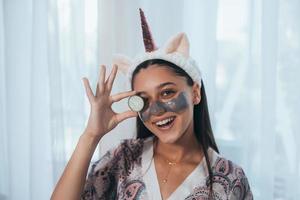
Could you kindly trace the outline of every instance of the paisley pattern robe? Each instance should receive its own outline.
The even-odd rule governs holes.
[[[153,158],[153,136],[146,139],[127,139],[121,142],[119,146],[109,151],[99,160],[93,164],[87,178],[84,189],[80,199],[93,200],[108,200],[112,199],[133,200],[162,200]],[[246,176],[242,168],[221,156],[210,147],[208,153],[212,168],[213,174],[213,199],[220,200],[249,200],[253,199],[252,193]],[[192,171],[176,190],[169,196],[168,200],[182,199],[189,200],[202,200],[209,199],[209,190],[210,192],[208,173],[205,158],[204,158],[193,171]]]

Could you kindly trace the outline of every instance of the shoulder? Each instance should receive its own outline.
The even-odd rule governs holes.
[[[212,167],[213,175],[213,183],[222,186],[227,194],[233,199],[253,199],[249,183],[246,175],[242,167],[230,160],[224,157],[217,154],[217,157]]]
[[[123,139],[117,147],[111,150],[111,155],[117,160],[127,159],[129,158],[135,161],[141,157],[143,150],[144,143],[144,139]]]
[[[219,155],[216,159],[214,164],[212,167],[214,173],[220,175],[225,176],[229,176],[231,180],[232,179],[242,178],[246,176],[241,166],[226,158]]]
[[[144,143],[145,140],[143,139],[125,139],[121,141],[121,142],[117,148],[117,150],[121,150],[122,151],[127,150],[134,151],[138,151],[140,152],[142,150]]]
[[[117,189],[119,182],[125,180],[129,177],[136,167],[138,168],[141,164],[141,157],[143,149],[144,139],[125,139],[120,142],[117,146],[112,148],[103,155],[100,159],[93,163],[87,179],[85,185],[82,195],[82,199],[89,199],[93,198],[102,199],[115,199],[118,193]]]
[[[133,139],[124,139],[116,146],[107,151],[102,157],[93,164],[93,170],[91,171],[96,171],[104,166],[116,166],[116,164],[120,165],[119,164],[124,162],[129,163],[136,163],[136,162],[140,163],[141,157],[143,150],[144,143],[144,139],[135,139],[131,138]]]

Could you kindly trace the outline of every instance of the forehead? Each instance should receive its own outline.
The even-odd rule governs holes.
[[[141,69],[135,76],[133,82],[133,89],[137,91],[143,91],[152,90],[163,83],[168,82],[172,82],[176,84],[178,86],[183,86],[185,83],[185,79],[183,76],[179,76],[175,74],[172,70],[166,67],[158,65],[151,65],[145,69]]]

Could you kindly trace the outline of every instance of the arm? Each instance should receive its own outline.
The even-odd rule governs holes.
[[[86,129],[81,136],[77,145],[62,175],[55,188],[51,197],[52,200],[69,200],[80,199],[81,193],[83,189],[90,161],[98,143],[103,136],[114,128],[122,121],[128,118],[137,116],[137,113],[132,111],[126,111],[122,113],[115,113],[110,106],[115,102],[119,101],[122,99],[135,94],[135,91],[129,91],[110,96],[112,87],[117,71],[117,66],[114,66],[111,73],[105,81],[105,74],[106,70],[105,66],[101,66],[101,73],[100,73],[95,96],[90,86],[88,79],[83,79],[88,99],[91,105],[91,110]],[[97,187],[103,187],[102,185]]]
[[[51,200],[61,199],[68,200],[80,199],[80,195],[83,189],[90,161],[98,143],[101,140],[98,138],[92,137],[87,133],[82,134],[76,147],[62,175],[57,184],[51,197]]]

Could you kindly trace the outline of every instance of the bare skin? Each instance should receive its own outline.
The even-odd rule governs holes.
[[[195,84],[191,87],[187,85],[184,78],[173,75],[170,71],[163,68],[154,68],[150,67],[141,71],[135,76],[134,85],[134,91],[125,92],[110,96],[112,87],[117,71],[117,66],[114,66],[109,77],[105,81],[105,67],[102,65],[95,96],[94,95],[86,78],[83,79],[84,84],[87,96],[91,105],[91,110],[87,126],[84,132],[81,136],[75,149],[66,167],[55,188],[51,197],[52,200],[59,199],[69,200],[79,199],[85,183],[88,168],[93,154],[97,145],[103,136],[118,125],[122,121],[128,118],[138,116],[136,112],[128,111],[121,113],[115,113],[111,108],[112,103],[133,95],[140,91],[145,91],[145,95],[150,99],[150,103],[160,98],[163,102],[165,97],[159,96],[167,86],[155,90],[155,86],[167,80],[175,83],[174,90],[179,91],[187,91],[189,99],[189,108],[180,114],[176,113],[176,124],[174,124],[175,131],[171,134],[163,134],[153,127],[152,121],[173,113],[163,113],[158,116],[151,116],[149,122],[144,122],[147,128],[151,130],[156,135],[158,139],[157,145],[155,149],[154,161],[160,188],[162,199],[167,199],[195,168],[203,158],[201,147],[196,141],[193,126],[193,105],[199,103],[201,98],[200,94],[199,85]],[[179,164],[173,167],[167,184],[162,184],[162,179],[167,172],[166,163],[166,159],[179,162]]]
[[[153,65],[141,70],[134,78],[133,86],[135,91],[138,93],[142,92],[141,96],[148,99],[150,103],[158,100],[164,102],[166,102],[175,97],[182,91],[186,91],[188,94],[189,107],[184,112],[176,113],[163,113],[151,116],[149,120],[144,121],[145,126],[157,137],[157,143],[154,147],[154,161],[162,199],[167,199],[198,165],[203,160],[203,152],[199,143],[198,143],[194,133],[193,110],[193,105],[200,103],[201,98],[199,86],[196,82],[192,87],[186,84],[186,80],[182,77],[174,75],[170,70],[163,67]],[[165,117],[173,116],[174,114],[177,120],[174,124],[171,132],[163,132],[158,130],[154,122]],[[175,83],[175,85],[167,85],[161,88],[155,87],[167,81]],[[172,167],[168,174],[168,164],[166,160],[179,163],[172,166]],[[176,92],[174,93],[165,95],[165,92],[171,90]],[[168,180],[165,184],[163,180],[168,175]]]
[[[103,136],[118,125],[122,121],[131,117],[136,117],[137,113],[129,110],[122,113],[115,113],[110,106],[115,102],[119,101],[136,93],[135,91],[122,92],[115,95],[110,95],[114,80],[117,73],[118,68],[115,64],[107,80],[105,80],[105,76],[106,70],[105,66],[101,66],[101,71],[97,85],[96,94],[94,95],[87,78],[83,78],[85,88],[88,99],[91,105],[91,109],[87,125],[82,135],[81,135],[77,145],[54,190],[51,197],[52,200],[74,200],[79,199],[84,186],[89,165],[90,162],[97,145]]]

